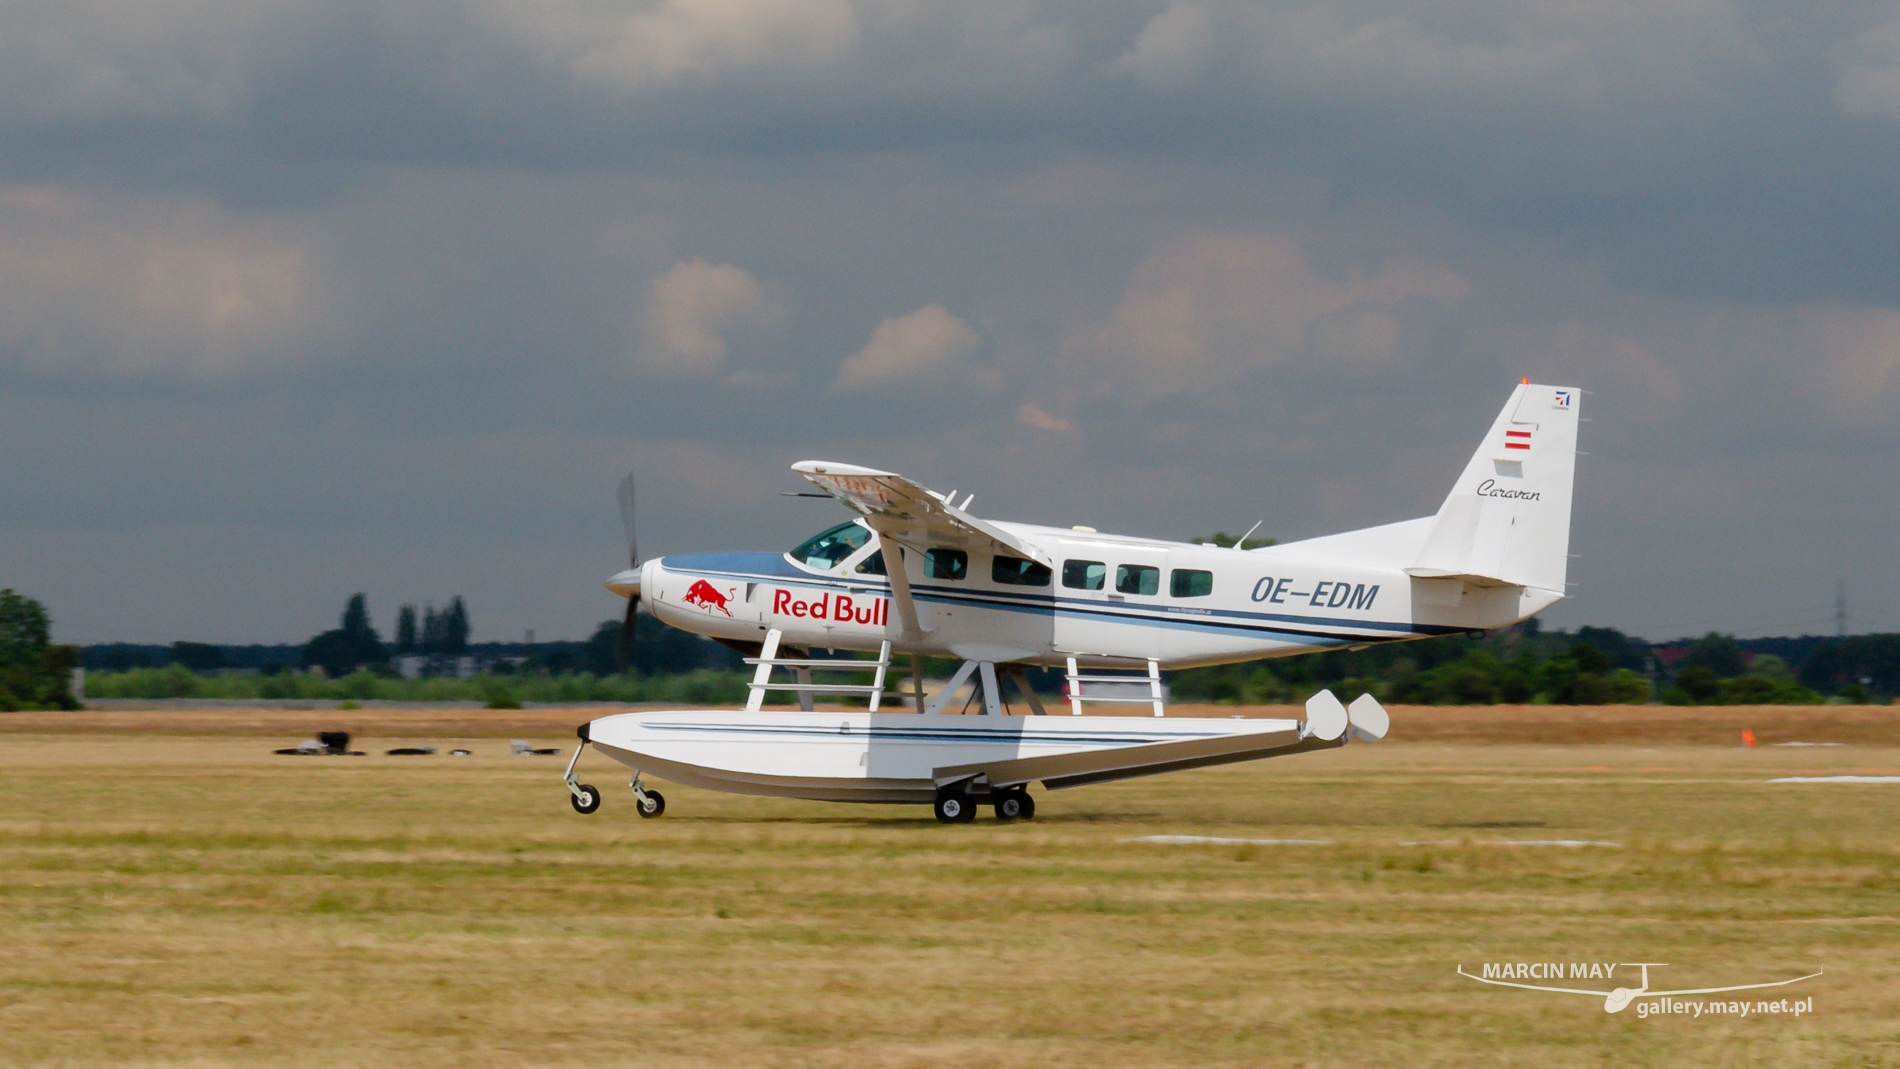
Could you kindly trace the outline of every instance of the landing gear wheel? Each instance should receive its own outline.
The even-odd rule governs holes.
[[[641,818],[657,818],[665,812],[665,797],[659,792],[651,789],[644,791],[645,798],[636,802],[636,810]]]
[[[944,790],[938,793],[934,806],[935,814],[939,822],[947,824],[968,822],[974,818],[974,807],[968,795],[961,791]]]
[[[585,784],[577,784],[575,792],[570,792],[570,802],[576,812],[583,814],[592,814],[599,809],[601,802],[601,796],[599,792],[593,785]]]
[[[1019,787],[1003,791],[994,804],[995,813],[998,820],[1006,822],[1032,819],[1034,815],[1034,802],[1026,790]]]

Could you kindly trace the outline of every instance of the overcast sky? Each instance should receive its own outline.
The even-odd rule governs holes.
[[[1549,625],[1605,624],[1659,639],[1714,628],[1752,634],[1829,630],[1837,579],[1859,629],[1900,629],[1900,471],[1900,11],[1891,3],[1328,2],[1301,4],[860,0],[155,1],[0,4],[0,582],[44,600],[61,641],[300,641],[334,624],[350,592],[364,591],[385,634],[400,603],[468,598],[476,639],[580,637],[620,610],[600,581],[625,563],[613,484],[639,472],[642,552],[779,548],[847,514],[834,503],[777,496],[803,487],[786,465],[812,456],[884,467],[975,496],[979,515],[1178,538],[1252,526],[1285,540],[1432,513],[1519,377],[1587,388],[1569,599],[1544,615]]]

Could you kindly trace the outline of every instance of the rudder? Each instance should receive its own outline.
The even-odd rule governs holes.
[[[1467,576],[1563,594],[1566,582],[1574,471],[1581,389],[1523,383],[1514,392],[1438,512],[1428,538],[1408,574],[1418,577]]]

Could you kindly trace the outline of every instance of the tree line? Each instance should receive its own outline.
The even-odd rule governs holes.
[[[1371,693],[1388,704],[1509,704],[1817,704],[1831,699],[1858,703],[1890,700],[1900,687],[1900,635],[1743,639],[1713,632],[1693,640],[1655,644],[1612,628],[1582,627],[1575,632],[1544,631],[1534,619],[1478,637],[1461,635],[1174,673],[1172,683],[1177,699],[1253,703],[1297,702],[1324,686],[1341,693]]]

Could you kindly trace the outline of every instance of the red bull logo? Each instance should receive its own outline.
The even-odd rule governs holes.
[[[728,597],[720,592],[704,579],[693,582],[681,599],[683,603],[698,606],[709,612],[716,609],[729,617],[733,615],[728,606]]]
[[[868,599],[855,599],[848,595],[826,593],[813,600],[796,599],[790,590],[778,589],[774,593],[771,611],[775,614],[803,618],[883,627],[888,621],[888,600],[880,598]]]

